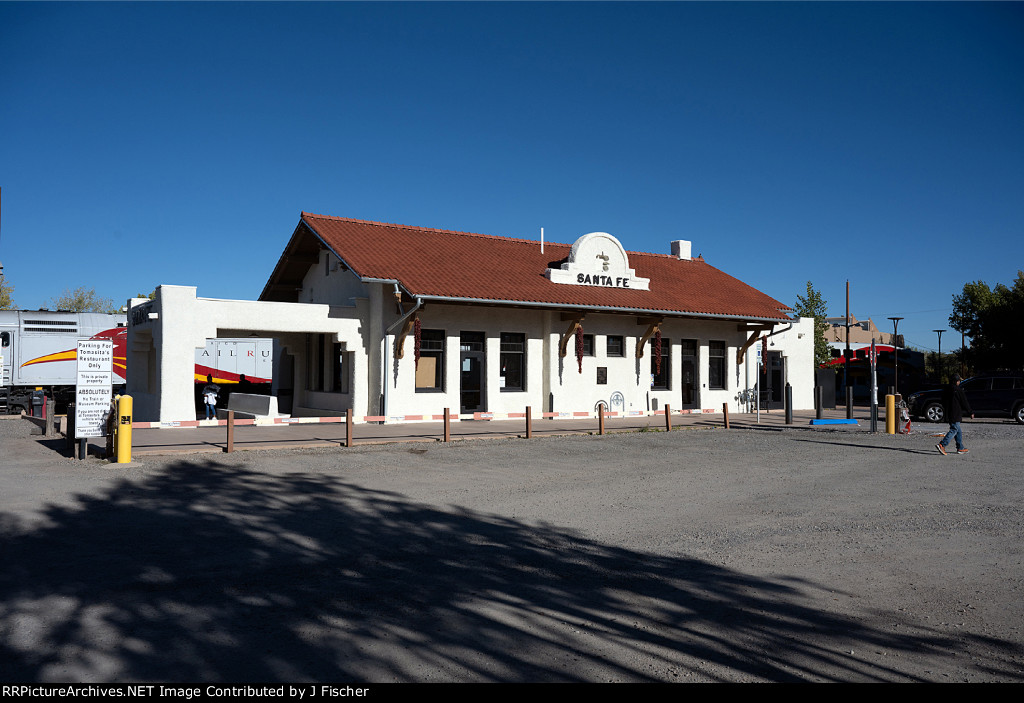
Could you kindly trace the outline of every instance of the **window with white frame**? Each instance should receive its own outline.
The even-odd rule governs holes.
[[[444,390],[444,351],[446,335],[444,330],[422,329],[420,335],[420,356],[416,371],[416,392],[440,392]]]
[[[661,341],[661,349],[660,370],[656,362],[653,338],[649,344],[651,351],[651,373],[653,378],[652,389],[657,390],[670,390],[671,344],[669,339],[663,338]]]
[[[616,335],[608,335],[606,341],[606,355],[609,357],[625,357],[625,350],[624,337]]]
[[[726,389],[726,375],[725,371],[726,363],[726,343],[723,341],[709,341],[709,366],[708,385],[709,389],[722,390]]]
[[[526,361],[526,354],[525,333],[500,333],[500,374],[502,391],[525,391]]]

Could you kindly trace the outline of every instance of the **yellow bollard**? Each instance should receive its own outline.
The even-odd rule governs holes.
[[[131,396],[125,395],[119,398],[117,406],[117,426],[116,441],[117,463],[131,463],[131,445],[133,400]]]
[[[886,415],[885,419],[886,425],[886,434],[896,434],[896,405],[895,396],[891,394],[887,394],[885,397],[886,407]]]

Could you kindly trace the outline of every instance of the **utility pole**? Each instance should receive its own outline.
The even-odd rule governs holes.
[[[936,368],[939,377],[938,380],[941,385],[943,382],[942,364],[941,341],[941,336],[945,329],[932,330],[938,334],[938,361]]]
[[[893,346],[894,348],[894,394],[898,394],[898,322],[905,318],[901,317],[889,317],[888,319],[892,320],[894,324]]]

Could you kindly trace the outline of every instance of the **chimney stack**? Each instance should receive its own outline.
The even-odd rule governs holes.
[[[671,251],[672,255],[681,260],[691,260],[691,242],[686,240],[676,240],[671,242]]]

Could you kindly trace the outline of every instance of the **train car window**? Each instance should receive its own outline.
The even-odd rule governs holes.
[[[5,331],[6,332],[0,332],[0,344],[3,347],[8,347],[10,344],[10,333]]]

